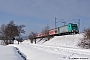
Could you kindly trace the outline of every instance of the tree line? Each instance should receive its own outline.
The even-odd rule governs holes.
[[[2,24],[0,28],[0,40],[3,40],[6,45],[11,44],[15,43],[14,42],[14,40],[16,36],[20,37],[21,33],[25,33],[25,30],[23,28],[26,26],[24,25],[17,25],[13,22],[15,21],[11,21],[7,24]],[[22,38],[18,39],[18,42],[20,39]]]
[[[24,35],[25,31],[23,28],[26,26],[24,25],[16,25],[13,20],[11,21],[7,24],[2,24],[0,27],[0,40],[3,40],[6,45],[11,44],[13,44],[14,43],[15,37],[19,37],[17,38],[16,39],[18,41],[18,45],[20,41],[21,43],[22,42],[22,38],[20,37],[23,32]],[[33,40],[36,44],[36,36],[38,33],[34,31],[31,31],[28,37],[29,40],[30,38],[30,42],[33,43]],[[42,34],[43,32],[46,36],[47,40],[49,40],[50,39],[49,32],[50,27],[48,25],[46,26],[42,29]]]

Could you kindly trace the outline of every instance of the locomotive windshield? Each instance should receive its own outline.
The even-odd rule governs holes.
[[[73,30],[77,30],[78,28],[77,24],[73,24],[72,27]]]

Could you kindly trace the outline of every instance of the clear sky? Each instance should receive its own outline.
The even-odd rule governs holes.
[[[24,28],[26,32],[25,35],[28,35],[31,31],[35,30],[34,31],[38,32],[42,31],[42,30],[47,24],[49,25],[51,29],[55,27],[55,23],[54,21],[56,16],[58,18],[56,19],[57,21],[64,19],[63,21],[64,21],[68,22],[65,24],[71,23],[69,22],[77,23],[74,20],[78,21],[79,18],[81,22],[80,23],[80,31],[83,31],[83,29],[89,27],[90,25],[90,0],[0,0],[0,25],[2,24],[6,24],[10,22],[12,20],[14,20],[15,24],[19,25],[23,24],[27,26]],[[61,26],[64,24],[60,22],[58,22],[57,25],[57,26]]]

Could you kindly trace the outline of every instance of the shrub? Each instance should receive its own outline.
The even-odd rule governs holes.
[[[78,45],[83,48],[88,49],[90,48],[90,28],[86,29],[84,29],[84,36],[80,43]]]

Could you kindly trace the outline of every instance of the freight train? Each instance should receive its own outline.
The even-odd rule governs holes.
[[[69,34],[67,35],[71,34],[75,33],[73,34],[78,34],[79,32],[78,25],[77,24],[69,23],[70,24],[59,27],[55,28],[49,30],[49,35],[52,36],[58,36],[56,35],[60,36],[58,35],[64,35]],[[37,38],[40,37],[45,37],[47,35],[43,33],[38,33],[40,34],[37,34],[36,38],[37,36]]]

